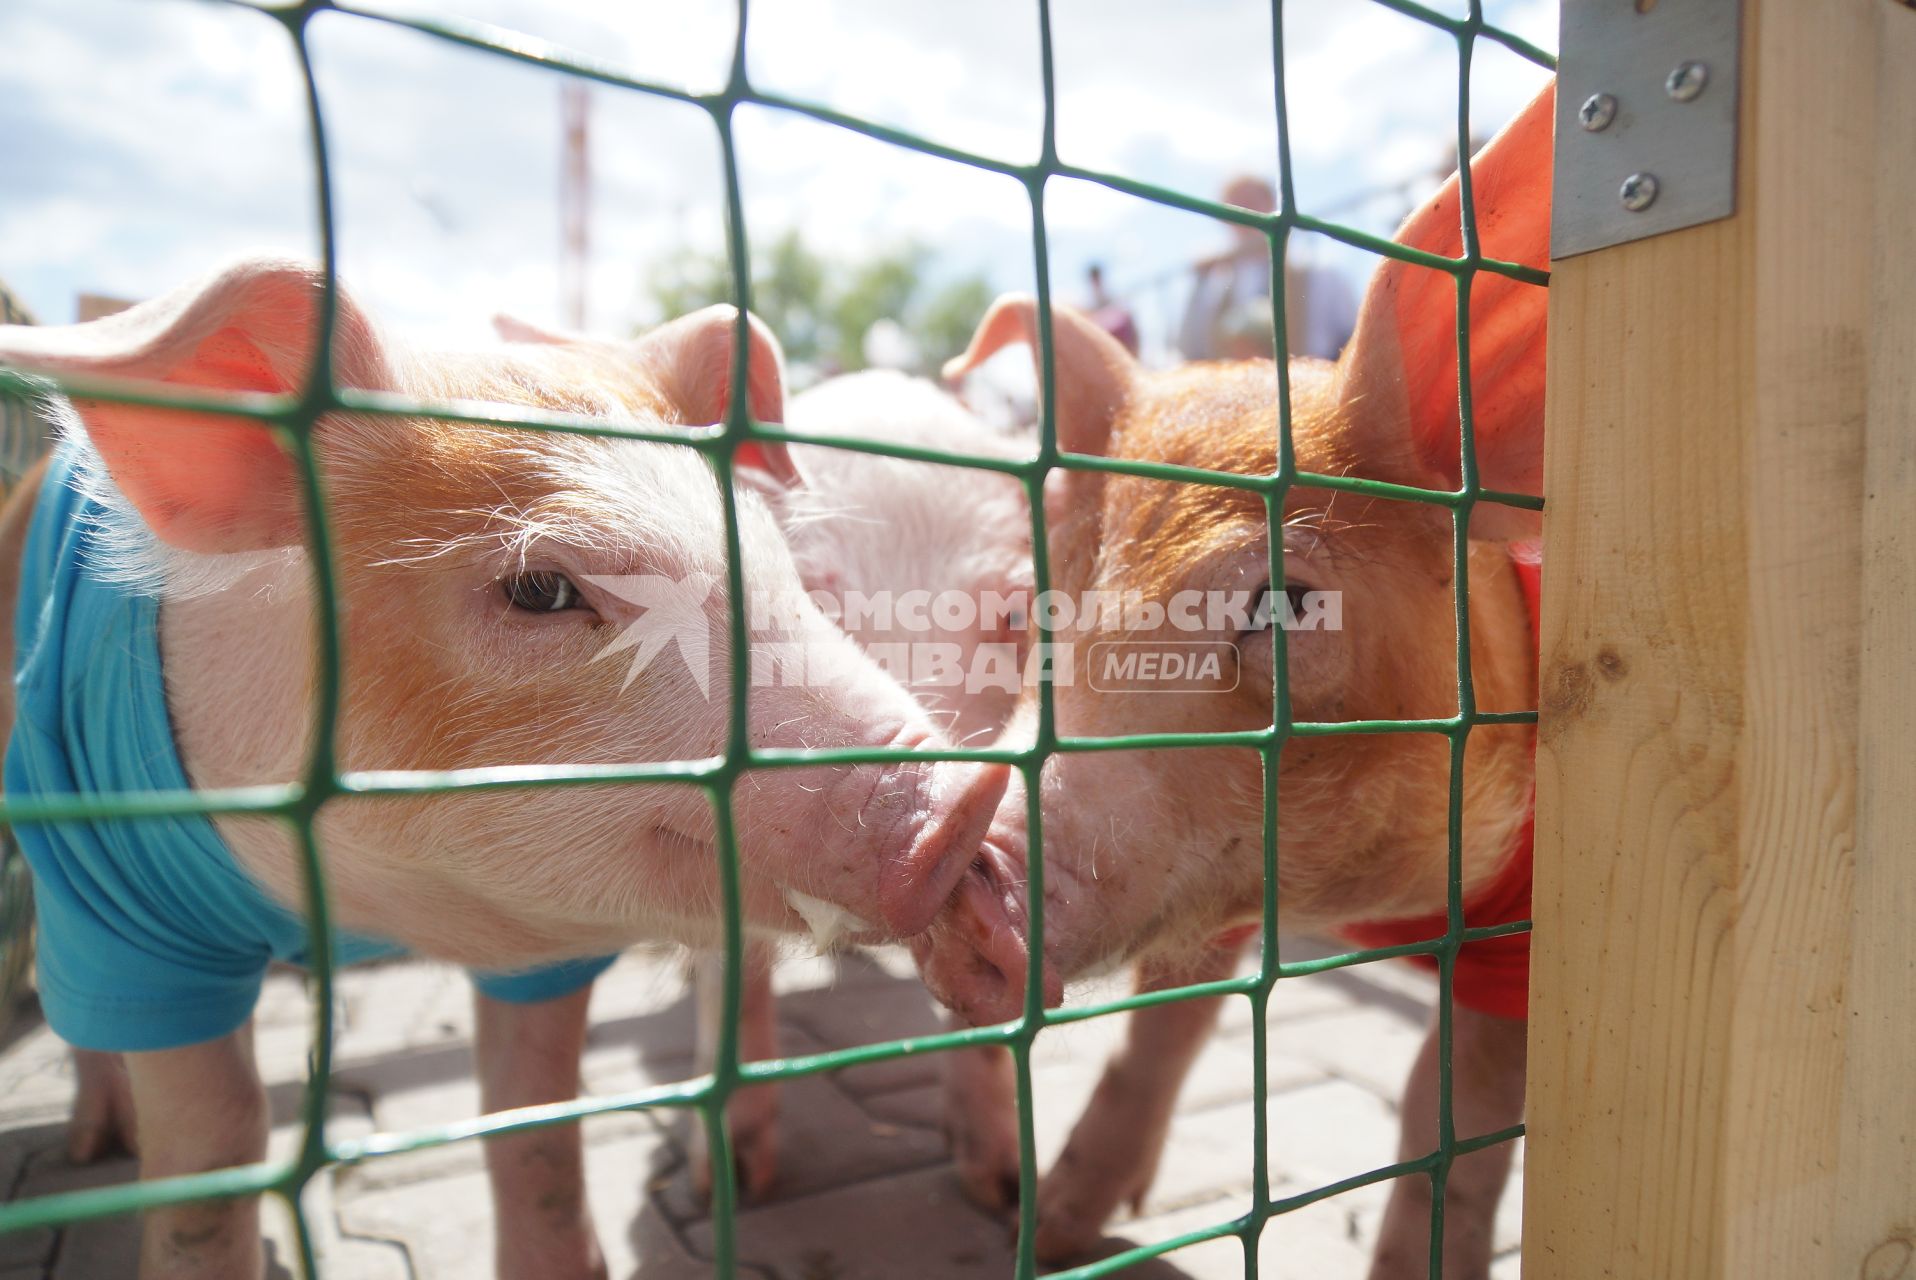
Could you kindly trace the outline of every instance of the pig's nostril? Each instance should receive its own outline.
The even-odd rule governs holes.
[[[995,886],[986,860],[981,853],[969,864],[964,874],[955,881],[940,913],[945,913],[955,910],[960,900],[964,895],[970,882],[978,881],[988,890]]]

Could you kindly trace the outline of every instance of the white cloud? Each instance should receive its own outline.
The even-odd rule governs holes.
[[[149,295],[253,248],[311,253],[316,240],[303,92],[285,30],[262,14],[177,0],[15,0],[0,9],[0,272],[45,319],[65,319],[80,289]],[[559,76],[368,20],[321,13],[311,28],[332,151],[342,265],[350,286],[399,332],[434,341],[480,341],[493,310],[558,319]],[[1233,171],[1276,169],[1269,0],[1229,0],[1172,8],[1157,0],[1056,0],[1059,151],[1068,161],[1207,196]],[[1035,5],[1029,0],[783,0],[754,7],[747,63],[755,85],[1018,163],[1036,158],[1043,115]],[[1029,207],[1018,184],[783,113],[745,107],[735,121],[750,233],[757,238],[797,225],[815,245],[846,254],[912,238],[943,255],[945,271],[984,269],[1000,287],[1030,287]],[[1348,0],[1291,0],[1283,7],[1295,179],[1303,208],[1320,212],[1355,194],[1415,178],[1430,186],[1454,133],[1455,53],[1451,37],[1381,8]],[[722,244],[723,192],[716,129],[703,109],[618,90],[593,90],[593,327],[622,330],[643,317],[640,281],[667,254]],[[629,74],[702,92],[721,88],[729,71],[734,21],[731,1],[430,0],[404,12],[470,17],[568,47]],[[1050,184],[1054,279],[1072,297],[1085,262],[1101,258],[1118,284],[1161,278],[1221,239],[1210,221],[1072,182]],[[1531,95],[1542,74],[1482,42],[1473,79],[1474,122],[1485,134]],[[1555,40],[1553,0],[1496,0],[1489,15],[1547,46]],[[1341,214],[1369,231],[1389,231],[1410,197],[1386,192]],[[1304,248],[1357,274],[1369,265],[1360,253]]]
[[[0,269],[46,319],[69,316],[75,288],[143,296],[205,270],[241,244],[312,252],[310,178],[301,158],[306,133],[289,41],[277,24],[256,14],[204,5],[110,5],[23,0],[0,10]]]

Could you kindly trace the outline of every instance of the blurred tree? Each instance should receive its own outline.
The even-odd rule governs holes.
[[[894,320],[915,340],[918,372],[933,373],[944,360],[962,351],[995,292],[985,276],[972,274],[933,285],[926,278],[932,255],[920,245],[905,243],[857,260],[831,258],[812,249],[795,228],[758,247],[753,268],[752,295],[755,312],[775,331],[792,363],[814,365],[825,375],[866,367],[866,336],[879,321]],[[643,291],[662,320],[733,298],[731,271],[726,255],[686,250],[666,256],[644,281]]]
[[[934,372],[945,360],[962,353],[968,346],[973,333],[998,292],[984,276],[972,275],[948,283],[926,299],[920,308],[914,330]]]

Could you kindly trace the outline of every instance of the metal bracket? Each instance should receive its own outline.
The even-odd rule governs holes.
[[[1551,255],[1563,258],[1725,218],[1735,212],[1741,0],[1562,0]]]

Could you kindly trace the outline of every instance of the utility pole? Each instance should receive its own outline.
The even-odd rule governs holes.
[[[561,85],[561,108],[563,143],[560,197],[562,236],[560,272],[561,312],[565,324],[578,331],[586,328],[591,190],[589,140],[589,87],[570,79]]]

